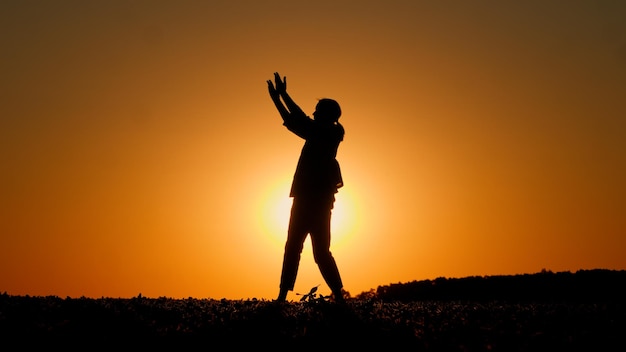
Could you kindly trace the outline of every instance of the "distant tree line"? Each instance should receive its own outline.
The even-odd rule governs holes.
[[[580,270],[574,273],[570,272],[554,272],[545,269],[538,273],[501,276],[474,276],[462,278],[447,278],[441,277],[434,280],[426,280],[380,286],[375,290],[359,294],[354,298],[361,299],[379,299],[385,301],[399,301],[406,302],[424,300],[450,301],[454,300],[483,301],[530,302],[546,302],[550,303],[567,302],[624,302],[626,297],[626,270],[610,270],[604,269]]]

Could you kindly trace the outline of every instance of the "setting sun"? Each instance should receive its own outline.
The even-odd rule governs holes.
[[[269,185],[263,193],[259,200],[256,201],[256,213],[257,221],[265,239],[274,246],[281,248],[284,247],[284,243],[286,238],[292,200],[289,196],[290,179],[286,178]]]
[[[291,182],[291,178],[284,178],[270,184],[256,202],[257,206],[256,215],[256,220],[262,230],[263,235],[271,245],[282,249],[285,244],[291,209],[292,199],[288,195]],[[338,248],[349,244],[354,234],[359,232],[359,204],[352,194],[349,186],[341,188],[335,197],[335,203],[332,211],[331,226],[331,231],[332,237],[331,244],[331,248]]]

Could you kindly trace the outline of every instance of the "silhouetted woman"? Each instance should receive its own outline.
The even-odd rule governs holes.
[[[293,200],[283,261],[278,301],[285,301],[288,291],[293,291],[304,241],[310,234],[314,258],[325,281],[332,291],[333,299],[338,302],[343,302],[342,290],[343,284],[335,261],[330,251],[331,225],[331,214],[335,200],[335,194],[343,184],[340,168],[336,159],[337,149],[344,136],[344,127],[338,122],[341,112],[339,104],[333,99],[319,99],[312,119],[305,114],[291,98],[286,91],[286,76],[282,81],[279,73],[274,73],[275,84],[271,80],[267,80],[269,93],[283,120],[283,125],[292,132],[305,140],[298,162],[289,195]]]

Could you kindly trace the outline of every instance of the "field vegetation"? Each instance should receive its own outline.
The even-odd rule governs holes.
[[[100,348],[122,350],[128,349],[215,350],[239,350],[251,348],[272,348],[276,350],[364,350],[462,351],[626,351],[626,271],[591,270],[572,273],[553,273],[548,271],[527,275],[428,280],[386,285],[348,298],[345,304],[334,303],[313,288],[298,301],[283,303],[260,299],[235,300],[200,298],[174,299],[165,297],[151,298],[139,296],[128,298],[74,298],[19,296],[0,294],[0,348],[5,351],[53,348],[91,350]]]

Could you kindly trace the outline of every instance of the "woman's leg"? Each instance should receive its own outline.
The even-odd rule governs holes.
[[[313,213],[316,217],[312,219],[311,230],[311,239],[314,258],[325,281],[332,291],[335,296],[340,295],[343,285],[341,277],[335,260],[330,250],[331,232],[331,214],[333,202],[326,204],[322,203],[320,207]]]
[[[279,300],[285,300],[287,291],[293,290],[295,283],[304,242],[308,233],[307,220],[307,213],[306,208],[302,202],[294,198],[292,206],[288,230],[288,237],[285,245],[283,263],[281,275]]]

